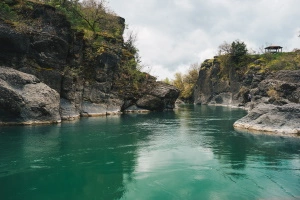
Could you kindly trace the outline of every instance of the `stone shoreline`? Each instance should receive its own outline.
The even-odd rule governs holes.
[[[234,129],[239,132],[255,134],[263,134],[279,136],[292,137],[300,137],[300,104],[292,103],[281,106],[277,106],[272,104],[266,104],[262,103],[258,104],[251,102],[244,106],[233,105],[227,104],[218,104],[210,103],[207,105],[214,106],[221,106],[246,110],[248,113],[246,116],[236,121],[233,125]]]
[[[259,132],[268,134],[300,137],[300,70],[283,70],[271,72],[267,70],[263,73],[259,71],[250,71],[241,76],[232,71],[227,81],[218,79],[220,68],[219,64],[216,63],[206,68],[204,67],[199,73],[199,78],[195,87],[194,94],[194,104],[202,104],[226,106],[239,108],[247,110],[248,114],[244,117],[236,121],[233,126],[238,131],[255,133]]]
[[[245,132],[256,133],[260,132],[264,133],[285,136],[293,136],[300,137],[300,104],[292,103],[280,106],[270,104],[266,104],[262,103],[257,105],[254,109],[248,111],[248,114],[244,117],[236,121],[233,126],[236,130]]]

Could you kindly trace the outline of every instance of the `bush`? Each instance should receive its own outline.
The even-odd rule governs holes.
[[[180,91],[180,97],[182,100],[186,100],[188,101],[192,99],[193,97],[193,93],[194,85],[195,85],[197,81],[200,68],[201,67],[197,64],[192,64],[188,70],[186,74],[178,73],[175,74],[175,79],[171,81],[171,84],[178,88]]]
[[[11,9],[9,5],[3,2],[0,2],[0,18],[5,20],[9,20],[15,17],[16,13]]]
[[[237,40],[233,42],[232,42],[231,46],[231,50],[230,52],[231,58],[234,63],[238,63],[239,62],[245,58],[245,54],[246,55],[248,51],[245,43],[238,40]]]

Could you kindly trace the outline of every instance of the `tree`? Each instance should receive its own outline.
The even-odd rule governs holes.
[[[183,77],[182,73],[178,72],[176,73],[175,74],[175,78],[172,82],[172,86],[173,85],[179,89],[181,91],[183,91],[184,90]]]
[[[171,80],[170,82],[169,78],[166,78],[162,81],[168,84],[171,84]]]
[[[201,65],[197,64],[199,63],[193,63],[195,64],[191,64],[190,68],[188,69],[187,74],[184,75],[183,80],[184,78],[184,83],[190,84],[193,85],[195,84],[198,78],[199,72]]]
[[[180,98],[186,101],[188,101],[192,100],[193,96],[193,90],[194,86],[196,83],[198,78],[198,74],[200,69],[200,65],[196,63],[192,64],[191,64],[186,74],[179,73],[179,72],[175,74],[175,78],[172,82],[171,80],[171,84],[177,87],[180,91]]]
[[[82,19],[85,24],[86,28],[90,29],[93,33],[95,37],[97,32],[102,31],[105,29],[110,31],[119,28],[118,25],[118,20],[116,16],[113,12],[108,9],[106,0],[84,0],[80,1],[76,0],[70,1],[70,4],[68,5],[68,9],[69,9],[77,16]]]
[[[231,52],[230,52],[232,60],[236,63],[237,62],[239,62],[242,57],[247,54],[248,51],[245,43],[238,40],[237,40],[233,42],[232,41],[231,48]]]
[[[220,45],[219,44],[218,50],[219,48],[218,54],[221,55],[226,55],[231,53],[231,45],[225,41]]]
[[[219,44],[218,50],[218,54],[221,55],[226,55],[230,54],[231,56],[236,57],[242,56],[247,54],[248,51],[245,43],[238,40],[235,40],[230,44],[225,41],[220,45]]]
[[[231,52],[232,56],[241,56],[246,55],[248,51],[245,43],[238,40],[237,40],[233,42],[232,41],[231,48]]]
[[[97,24],[105,14],[105,3],[107,3],[103,0],[99,1],[93,0],[86,0],[81,3],[81,7],[80,11],[74,7],[73,8],[74,12],[80,16],[87,24],[91,30],[95,33],[96,31],[96,26]]]
[[[136,46],[137,36],[137,34],[132,31],[129,31],[127,34],[127,38],[125,42],[124,43],[124,47],[133,55],[134,55],[137,62],[138,63],[140,63],[141,62],[140,57],[138,53],[138,50]]]

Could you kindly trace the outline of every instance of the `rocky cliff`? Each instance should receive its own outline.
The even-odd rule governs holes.
[[[10,19],[0,14],[0,95],[0,121],[4,123],[49,123],[78,118],[82,116],[93,116],[113,114],[129,110],[157,110],[172,109],[179,94],[178,88],[156,81],[154,77],[136,70],[133,65],[127,66],[134,61],[135,57],[126,46],[122,36],[126,21],[120,17],[114,16],[117,29],[115,35],[104,32],[98,32],[89,38],[86,31],[73,28],[65,15],[52,6],[25,1],[21,6],[17,1],[12,1],[11,8],[14,13],[14,17]]]
[[[225,69],[220,63],[218,57],[215,58],[204,62],[199,72],[199,77],[194,89],[194,94],[195,104],[207,104],[233,106],[245,108],[249,111],[248,115],[236,122],[233,126],[238,130],[248,132],[270,133],[275,134],[300,136],[300,112],[299,108],[300,96],[300,70],[272,70],[268,68],[261,63],[261,59],[257,56],[244,67],[229,67]],[[300,63],[295,61],[296,68],[300,69]],[[292,56],[299,57],[295,52]]]

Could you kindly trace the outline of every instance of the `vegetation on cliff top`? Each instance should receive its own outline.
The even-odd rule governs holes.
[[[300,69],[300,50],[295,49],[293,52],[269,53],[261,52],[261,54],[250,54],[245,43],[239,40],[235,40],[230,44],[225,42],[220,45],[218,49],[218,55],[211,59],[207,59],[199,66],[195,67],[191,67],[185,74],[179,73],[175,74],[174,80],[170,80],[166,79],[165,81],[174,85],[179,88],[181,92],[180,99],[187,101],[192,100],[193,96],[193,88],[197,80],[199,70],[205,70],[211,67],[215,64],[219,64],[220,69],[219,74],[219,78],[225,80],[229,78],[229,75],[232,69],[233,70],[242,77],[246,74],[250,72],[261,73],[268,73],[273,71],[286,70],[295,70]]]
[[[229,44],[225,42],[219,46],[219,55],[213,60],[206,60],[203,64],[204,68],[208,62],[216,62],[220,63],[221,70],[223,74],[227,73],[229,69],[235,69],[236,71],[240,71],[242,75],[248,71],[255,69],[261,73],[273,71],[284,70],[295,70],[299,69],[300,61],[300,57],[299,50],[294,50],[293,52],[267,53],[269,52],[258,54],[249,54],[245,43],[237,40]]]
[[[50,29],[54,31],[50,32],[47,26],[47,19],[41,19],[40,14],[36,15],[37,10],[42,7],[47,7],[47,14],[52,16],[57,15],[61,19],[65,18],[69,24],[64,24],[65,27],[70,26],[74,33],[83,37],[84,43],[84,49],[82,62],[73,66],[70,64],[65,67],[64,71],[71,71],[74,76],[84,74],[86,78],[93,79],[94,73],[92,69],[95,65],[97,58],[102,55],[108,54],[113,55],[119,60],[118,77],[115,82],[115,88],[128,86],[129,90],[137,91],[141,86],[140,82],[146,78],[146,74],[140,71],[141,65],[138,50],[135,45],[135,37],[132,33],[125,42],[123,38],[123,34],[125,27],[125,20],[117,15],[109,9],[105,0],[43,0],[33,0],[29,1],[23,0],[4,0],[0,2],[0,20],[13,26],[16,30],[26,34],[33,32],[39,32],[46,31],[54,36],[58,36],[57,30]]]

